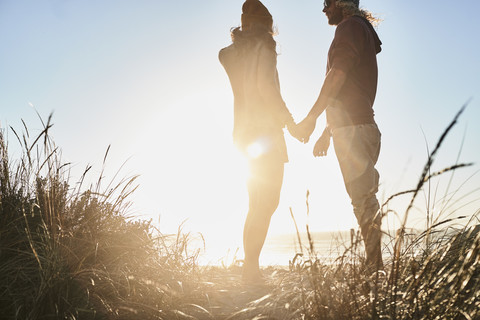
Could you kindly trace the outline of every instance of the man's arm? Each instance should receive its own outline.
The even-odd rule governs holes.
[[[317,118],[321,115],[328,105],[332,103],[337,97],[342,87],[346,81],[347,77],[346,73],[342,69],[332,68],[327,74],[318,98],[308,114],[297,126],[297,131],[299,135],[297,138],[305,143],[308,142],[310,136],[315,128]]]
[[[314,105],[306,117],[316,120],[323,112],[337,97],[342,87],[346,81],[347,77],[346,73],[342,69],[332,68],[326,76],[325,80],[318,98]]]
[[[328,149],[330,145],[331,134],[330,129],[327,124],[322,134],[315,144],[313,152],[314,157],[322,156],[326,156],[327,154]]]

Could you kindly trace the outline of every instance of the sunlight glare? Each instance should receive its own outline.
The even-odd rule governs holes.
[[[254,158],[258,158],[263,152],[263,149],[261,144],[257,142],[254,142],[247,147],[247,152],[250,157],[256,159]]]
[[[259,139],[251,143],[247,148],[247,153],[250,158],[255,159],[266,153],[268,148],[267,145],[267,141],[264,139]]]

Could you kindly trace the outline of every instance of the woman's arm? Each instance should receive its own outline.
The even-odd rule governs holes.
[[[265,45],[262,45],[259,50],[258,70],[257,77],[257,84],[259,92],[265,102],[267,102],[274,112],[274,116],[278,118],[280,122],[284,125],[290,126],[294,125],[294,120],[281,95],[277,69],[277,55],[275,51],[266,47]]]

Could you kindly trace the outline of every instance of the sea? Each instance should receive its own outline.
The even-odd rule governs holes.
[[[332,231],[304,233],[268,234],[260,256],[260,265],[265,266],[273,266],[286,267],[296,263],[306,263],[310,260],[317,260],[325,264],[334,263],[340,259],[344,262],[357,259],[364,256],[364,249],[359,229],[353,229],[345,231]],[[202,236],[195,238],[189,238],[188,245],[188,256],[195,255],[198,265],[215,265],[228,267],[236,264],[241,265],[243,261],[243,249],[241,244],[230,245],[226,239],[210,241]],[[417,229],[406,229],[402,246],[402,252],[415,256],[424,252],[427,238],[424,231]],[[385,262],[393,256],[393,249],[396,238],[397,230],[382,230],[382,252]],[[433,244],[440,239],[439,244],[446,243],[442,239],[449,241],[458,230],[453,228],[430,232],[428,237]],[[173,234],[172,243],[178,242]]]
[[[268,235],[260,256],[260,265],[265,266],[272,266],[287,267],[292,264],[307,262],[314,259],[326,264],[334,263],[340,258],[344,262],[351,260],[357,260],[359,256],[364,257],[364,249],[359,229],[353,229],[345,231],[310,232],[310,236],[306,233],[297,234],[293,233]],[[199,253],[197,262],[201,265],[215,265],[228,266],[242,263],[243,251],[241,245],[227,249],[221,246],[207,245],[203,241],[203,246]],[[422,231],[415,229],[407,229],[405,235],[402,249],[413,255],[417,255],[423,252],[425,243],[418,238]],[[382,254],[385,261],[392,257],[396,231],[392,230],[388,231],[383,230],[382,243]],[[439,239],[445,233],[431,234],[434,238]],[[406,242],[411,245],[405,246]]]
[[[355,239],[360,239],[353,229],[352,231],[320,232],[312,232],[309,237],[308,233],[296,234],[273,235],[268,237],[263,248],[260,260],[262,265],[271,265],[288,266],[290,263],[308,260],[313,258],[317,259],[323,263],[332,263],[339,257],[343,255],[352,248],[352,243],[356,243]],[[357,241],[357,249],[362,249],[362,243]]]
[[[355,240],[360,238],[357,231],[350,230],[348,231],[322,232],[311,232],[309,237],[307,233],[297,234],[293,233],[268,235],[261,253],[260,262],[261,266],[288,266],[292,263],[305,261],[314,257],[324,263],[333,263],[338,257],[343,256],[353,247],[352,244],[356,243],[356,248],[359,253],[363,250],[363,243]],[[199,253],[199,263],[203,265],[221,265],[228,266],[237,263],[241,263],[243,256],[243,250],[241,247],[231,248],[222,252],[216,252],[208,246]]]

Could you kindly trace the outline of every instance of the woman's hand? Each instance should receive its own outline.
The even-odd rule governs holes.
[[[298,124],[297,125],[296,131],[297,135],[296,138],[300,141],[304,143],[308,142],[310,137],[314,130],[316,125],[316,119],[308,116]]]

